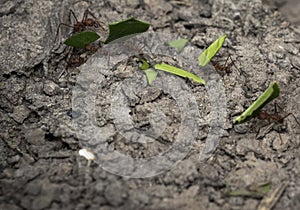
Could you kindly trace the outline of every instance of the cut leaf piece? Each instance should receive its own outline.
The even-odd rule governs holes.
[[[156,78],[158,73],[157,72],[157,71],[151,68],[144,70],[146,74],[147,79],[149,84],[151,85],[152,83]]]
[[[199,83],[205,85],[205,81],[201,78],[196,75],[184,70],[164,63],[161,64],[157,64],[155,65],[155,69],[165,71],[182,77],[187,78],[194,80],[194,81]]]
[[[143,63],[142,64],[140,67],[141,70],[144,70],[149,69],[150,65],[146,60],[142,59],[139,60]]]
[[[106,44],[120,38],[127,36],[145,32],[146,31],[147,31],[150,26],[150,24],[149,23],[138,20],[137,20],[133,17],[130,18],[122,21],[109,24],[109,35],[105,42],[105,44]]]
[[[198,58],[198,63],[200,66],[204,66],[212,59],[222,46],[226,38],[226,35],[224,35],[220,37],[215,41],[206,49],[202,52]]]
[[[235,119],[235,123],[238,124],[243,123],[257,116],[260,110],[268,103],[279,96],[280,90],[279,86],[278,86],[277,82],[273,82],[266,90],[263,94],[259,96],[249,108],[238,117]]]
[[[101,37],[97,34],[97,33],[89,31],[85,31],[83,32],[77,33],[68,38],[64,43],[69,46],[71,46],[77,48],[83,48],[87,46],[89,44],[95,41]]]
[[[142,64],[140,67],[141,70],[144,70],[145,73],[148,81],[148,84],[151,85],[152,83],[156,78],[158,73],[157,72],[157,71],[151,68],[150,69],[150,64],[146,61],[148,60],[142,59],[139,60],[143,63]]]
[[[170,46],[175,48],[180,52],[182,51],[188,41],[188,39],[180,39],[176,40],[173,40],[168,43],[169,45]]]
[[[261,198],[267,194],[270,191],[271,187],[271,183],[267,182],[268,183],[263,183],[255,185],[250,186],[244,189],[239,189],[232,191],[227,194],[230,196],[242,196],[246,197]]]

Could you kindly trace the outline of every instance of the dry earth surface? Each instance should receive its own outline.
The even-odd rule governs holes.
[[[255,134],[266,122],[255,119],[238,126],[233,126],[232,120],[250,105],[273,81],[277,81],[281,89],[281,95],[276,101],[282,115],[292,112],[300,122],[300,26],[298,1],[281,1],[237,0],[186,0],[180,1],[134,0],[88,1],[56,0],[21,0],[7,1],[3,0],[0,9],[0,116],[0,209],[16,210],[25,209],[39,210],[44,209],[89,209],[96,210],[147,209],[151,210],[172,209],[258,209],[262,200],[275,193],[276,189],[282,189],[277,198],[273,196],[275,210],[291,210],[300,209],[300,127],[291,115],[282,124],[276,123],[267,130],[263,129],[258,140]],[[70,32],[64,26],[55,42],[57,26],[61,22],[68,23],[69,8],[81,17],[87,7],[104,25],[133,16],[151,23],[149,31],[168,34],[189,39],[189,46],[201,50],[222,34],[228,34],[225,44],[216,57],[221,65],[230,54],[237,67],[232,67],[232,74],[218,76],[226,97],[226,121],[220,126],[223,131],[216,149],[207,160],[200,160],[199,155],[209,135],[211,123],[216,117],[211,109],[217,101],[211,101],[204,86],[167,74],[160,73],[160,78],[166,78],[188,87],[196,101],[199,112],[198,128],[193,146],[184,159],[178,162],[171,170],[149,178],[134,178],[118,176],[103,169],[101,160],[90,163],[77,152],[85,146],[99,154],[98,144],[105,144],[111,149],[133,157],[148,157],[166,151],[176,140],[182,118],[181,109],[171,95],[150,85],[143,89],[125,90],[134,127],[141,132],[149,129],[157,110],[163,113],[165,125],[162,135],[150,143],[132,142],[118,131],[115,116],[123,112],[111,113],[111,99],[118,85],[130,78],[139,78],[145,83],[145,76],[139,71],[133,58],[120,62],[110,71],[102,73],[103,81],[100,88],[95,90],[97,111],[94,124],[101,130],[101,143],[78,134],[78,128],[72,126],[73,119],[82,119],[81,123],[85,125],[84,111],[72,109],[72,93],[79,75],[89,71],[87,64],[92,65],[100,57],[99,51],[92,55],[84,52],[81,59],[88,62],[80,66],[70,62],[70,54],[61,42]],[[259,185],[272,186],[268,194],[264,194]],[[274,112],[274,106],[272,102],[264,108],[270,113]],[[175,62],[171,58],[161,57],[164,62]],[[107,36],[107,31],[101,31],[101,37]]]

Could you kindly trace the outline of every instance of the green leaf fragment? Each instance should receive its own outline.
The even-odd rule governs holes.
[[[239,189],[232,191],[227,194],[230,196],[239,196],[248,197],[257,198],[261,198],[267,194],[270,191],[271,187],[271,183],[267,182],[268,183],[262,183],[257,185],[253,185],[247,188],[243,189]]]
[[[77,48],[83,48],[87,46],[89,44],[95,41],[101,37],[97,34],[97,33],[89,31],[85,31],[83,32],[77,33],[68,38],[64,43],[69,46],[71,46]]]
[[[147,79],[149,84],[151,85],[154,80],[156,79],[158,72],[155,70],[151,68],[145,70],[144,71],[146,74]]]
[[[183,50],[188,41],[188,39],[180,39],[176,40],[173,40],[168,43],[169,45],[170,46],[175,48],[180,52]]]
[[[156,78],[158,73],[157,72],[157,71],[151,68],[150,69],[150,64],[146,61],[148,60],[142,59],[139,60],[142,62],[142,66],[141,64],[140,69],[144,71],[146,75],[148,82],[149,85],[153,84],[152,83]]]
[[[201,78],[196,75],[184,70],[167,64],[163,63],[159,64],[156,64],[154,68],[158,70],[160,70],[168,72],[182,77],[187,78],[194,80],[194,81],[199,83],[205,85],[205,81]]]
[[[280,89],[277,83],[278,82],[273,82],[266,90],[263,94],[258,97],[251,106],[238,117],[235,119],[235,123],[238,124],[243,123],[257,116],[260,110],[267,104],[274,99],[278,97],[280,93]]]
[[[206,49],[202,52],[198,58],[198,63],[200,66],[204,66],[212,59],[222,46],[226,38],[226,35],[224,35],[220,37],[215,41]]]
[[[147,31],[150,26],[150,24],[146,22],[138,20],[137,20],[133,17],[130,18],[122,21],[109,24],[109,35],[107,39],[106,39],[104,43],[106,44],[113,41],[123,37],[140,33]]]
[[[157,72],[157,71],[151,68],[150,69],[150,64],[145,60],[144,59],[140,59],[141,63],[142,61],[142,66],[141,64],[140,69],[144,71],[145,73],[149,84],[151,85],[152,83],[156,78],[158,73]]]
[[[142,59],[139,60],[143,63],[142,64],[140,67],[142,71],[143,70],[149,69],[150,65],[146,60]]]

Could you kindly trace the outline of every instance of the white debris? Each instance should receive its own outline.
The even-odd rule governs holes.
[[[94,160],[95,159],[95,155],[90,151],[87,149],[80,149],[79,151],[79,155],[84,157],[89,161]]]

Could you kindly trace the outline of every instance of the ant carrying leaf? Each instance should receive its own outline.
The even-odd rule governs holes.
[[[198,64],[201,66],[205,66],[216,54],[223,45],[224,42],[226,38],[226,35],[224,35],[220,37],[215,41],[206,49],[202,52],[198,58]]]
[[[273,82],[262,95],[259,96],[247,110],[243,112],[240,116],[235,119],[235,124],[238,124],[246,122],[253,118],[257,116],[262,108],[268,103],[279,96],[280,90],[278,85],[277,82]]]
[[[232,56],[228,56],[224,65],[220,64],[212,59],[217,53],[223,45],[224,42],[226,38],[226,35],[223,35],[216,40],[206,49],[202,52],[198,58],[198,64],[201,66],[205,66],[209,61],[213,65],[215,69],[221,73],[222,73],[222,76],[224,76],[224,74],[229,74],[232,72],[231,67],[234,66],[241,74],[241,71],[237,67],[231,57]],[[231,62],[229,63],[227,63],[230,58]]]
[[[138,20],[137,20],[133,17],[131,17],[131,18],[114,23],[109,24],[109,34],[107,38],[104,43],[107,44],[115,40],[132,35],[133,35],[147,31],[150,25],[151,24]],[[82,33],[79,33],[75,34],[66,40],[65,44],[71,46],[78,48],[83,48],[89,44],[95,41],[100,37],[96,32],[84,31],[82,32],[82,28],[85,30],[86,26],[90,26],[89,24],[93,25],[92,19],[88,18],[84,21],[80,22],[74,27],[75,31],[79,31]],[[85,24],[78,24],[80,23],[84,22],[83,23]],[[96,23],[95,26],[99,26]]]
[[[94,29],[101,28],[102,30],[106,30],[102,25],[90,11],[86,10],[81,21],[78,20],[74,12],[70,9],[70,15],[68,16],[73,16],[76,22],[74,25],[69,25],[64,23],[60,23],[58,27],[57,33],[58,35],[59,28],[62,26],[73,28],[72,36],[66,40],[65,44],[75,47],[79,48],[83,48],[82,43],[84,43],[87,45],[97,40],[96,37],[98,36]],[[105,39],[105,44],[109,44],[108,43],[123,37],[133,35],[147,31],[150,26],[149,23],[138,20],[133,17],[128,18],[128,19],[113,23],[109,24],[109,34],[106,40]],[[78,40],[81,44],[76,44],[75,41]],[[89,14],[92,18],[88,18]],[[87,31],[90,33],[82,33]]]
[[[100,46],[94,42],[101,37],[94,31],[100,29],[106,30],[105,29],[100,21],[98,21],[96,17],[87,9],[84,13],[81,21],[79,21],[74,12],[70,9],[69,16],[70,22],[72,16],[76,23],[72,24],[60,23],[58,26],[55,38],[56,42],[59,32],[59,31],[62,26],[72,28],[72,34],[65,42],[66,45],[73,47],[74,48],[68,48],[65,54],[66,58],[66,62],[67,62],[69,67],[78,66],[85,62],[87,58],[86,53],[91,54],[95,53]]]
[[[280,90],[278,84],[274,81],[263,94],[257,98],[253,104],[244,112],[238,117],[235,120],[235,124],[240,124],[246,122],[255,117],[256,117],[261,120],[267,120],[268,122],[269,123],[265,126],[272,124],[270,123],[283,123],[284,119],[288,117],[289,116],[293,116],[297,124],[300,126],[300,124],[293,113],[289,113],[283,116],[279,115],[275,104],[275,113],[271,114],[261,110],[263,107],[271,101],[279,96]],[[257,137],[259,133],[260,129],[259,129],[256,136]],[[282,140],[280,134],[279,135],[282,143]]]
[[[262,110],[258,113],[257,118],[261,120],[265,120],[268,121],[268,124],[264,126],[259,129],[256,135],[256,138],[258,138],[259,133],[262,128],[272,124],[273,123],[278,123],[283,124],[284,120],[285,119],[290,116],[294,116],[293,117],[296,123],[300,126],[300,124],[297,119],[293,113],[287,113],[287,114],[283,116],[279,114],[278,115],[277,106],[278,106],[275,102],[275,112],[271,114],[272,113],[267,113],[266,111],[262,111]],[[283,143],[280,133],[278,133],[282,144],[282,141]]]

